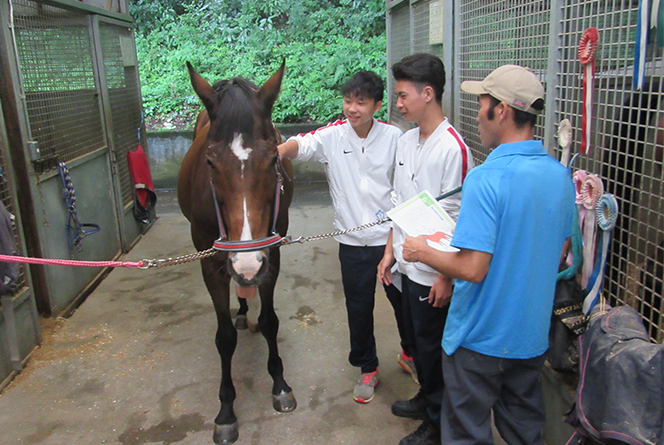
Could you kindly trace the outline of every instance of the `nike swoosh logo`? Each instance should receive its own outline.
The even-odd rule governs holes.
[[[348,151],[344,150],[343,153],[345,154],[349,154],[354,152],[352,151]]]
[[[429,297],[427,296],[420,296],[419,299],[419,301],[423,302],[424,301],[428,301]]]

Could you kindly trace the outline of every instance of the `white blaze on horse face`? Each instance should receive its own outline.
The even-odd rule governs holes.
[[[238,252],[233,265],[234,270],[240,275],[244,276],[245,280],[251,280],[257,275],[261,268],[262,264],[263,254],[259,252]],[[244,181],[244,163],[248,158],[253,149],[243,147],[243,138],[241,134],[236,134],[231,144],[231,149],[241,162],[241,180]],[[241,236],[241,240],[245,241],[253,239],[248,215],[246,196],[243,196],[243,211],[244,215],[242,232]]]
[[[250,280],[254,278],[259,272],[262,265],[262,253],[254,251],[255,252],[239,252],[236,256],[236,260],[233,264],[233,267],[238,274],[243,275],[245,279]],[[244,219],[241,240],[245,241],[253,239],[249,222],[247,205],[245,197],[243,204]]]
[[[243,138],[241,134],[235,134],[235,136],[230,147],[232,151],[238,158],[241,162],[241,179],[244,183],[244,162],[248,159],[252,149],[243,147]],[[248,214],[246,196],[244,196],[243,203],[243,210],[244,214],[243,227],[241,236],[241,240],[249,240],[253,239],[252,236],[248,218]]]
[[[250,240],[254,239],[252,237],[250,225],[248,217],[248,212],[246,198],[245,196],[243,203],[243,209],[244,215],[243,228],[241,236],[241,240]]]
[[[248,159],[250,154],[252,150],[251,148],[245,148],[243,145],[243,138],[241,134],[236,134],[232,142],[230,147],[232,151],[238,158],[243,164],[242,166],[244,167],[244,162]]]

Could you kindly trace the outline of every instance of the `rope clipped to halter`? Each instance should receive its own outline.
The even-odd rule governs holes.
[[[81,249],[80,245],[84,237],[96,233],[100,231],[100,225],[92,223],[80,223],[77,215],[75,190],[70,176],[69,171],[64,162],[59,162],[58,165],[60,175],[63,185],[63,189],[62,193],[65,204],[68,210],[68,219],[66,227],[66,233],[68,245],[70,253],[76,248]]]

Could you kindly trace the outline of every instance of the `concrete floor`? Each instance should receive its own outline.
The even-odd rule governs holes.
[[[115,269],[70,318],[44,320],[44,343],[34,353],[25,370],[0,395],[0,445],[32,444],[61,445],[119,444],[124,445],[163,444],[191,445],[212,443],[213,420],[219,409],[217,394],[220,376],[220,364],[214,342],[216,323],[211,302],[203,283],[198,262],[160,269]],[[267,348],[262,335],[240,330],[232,368],[237,394],[235,408],[240,426],[239,444],[395,444],[419,425],[418,421],[394,417],[389,410],[392,402],[415,395],[418,386],[394,362],[400,346],[393,314],[382,289],[378,292],[375,327],[382,380],[373,402],[363,406],[352,400],[352,388],[360,372],[348,364],[348,330],[335,241],[331,239],[282,248],[282,271],[276,289],[277,313],[281,322],[279,341],[286,377],[299,403],[293,413],[279,414],[271,407],[271,379],[266,369]],[[187,221],[179,212],[172,193],[159,194],[158,221],[125,259],[132,262],[145,258],[169,258],[193,252]],[[291,212],[290,235],[313,235],[331,231],[332,212],[325,187],[299,186]]]
[[[47,320],[44,345],[36,351],[26,368],[0,396],[0,444],[120,444],[124,445],[161,444],[212,444],[213,420],[219,408],[217,393],[221,369],[214,343],[216,324],[211,301],[204,287],[198,262],[161,269],[144,270],[118,269],[112,272],[69,319]],[[262,335],[240,330],[233,371],[237,393],[236,410],[240,425],[240,444],[302,443],[367,444],[395,443],[418,425],[418,421],[396,418],[389,412],[392,401],[416,394],[417,385],[397,366],[398,338],[391,309],[381,289],[377,297],[376,324],[382,381],[374,400],[366,406],[352,401],[352,388],[359,374],[347,361],[348,333],[335,241],[331,239],[282,248],[282,272],[277,284],[276,305],[280,322],[280,350],[287,378],[299,403],[294,413],[280,414],[272,409],[270,377],[266,370],[267,348]],[[159,220],[125,259],[166,258],[193,252],[187,221],[181,215],[170,194],[160,194]],[[331,231],[332,213],[326,191],[315,190],[295,202],[291,210],[291,235],[311,235]]]

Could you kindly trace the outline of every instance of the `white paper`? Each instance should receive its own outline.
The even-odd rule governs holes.
[[[430,246],[442,251],[459,251],[450,245],[455,223],[449,215],[429,192],[425,190],[417,195],[391,210],[387,214],[393,222],[397,224],[408,236],[414,236],[425,235]]]

